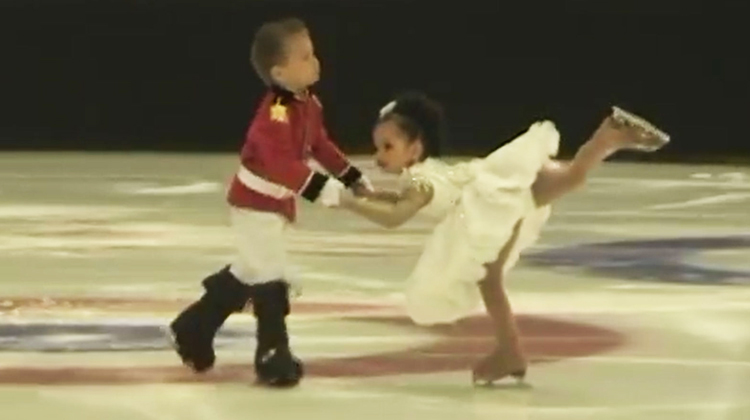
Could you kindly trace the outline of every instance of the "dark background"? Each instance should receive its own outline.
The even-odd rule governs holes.
[[[709,2],[661,0],[617,2],[613,0],[456,1],[398,0],[363,1],[345,0],[201,0],[4,0],[0,6],[0,42],[3,110],[0,114],[0,150],[115,150],[238,151],[247,123],[264,88],[251,71],[248,58],[252,34],[263,20],[291,15],[305,19],[311,28],[324,72],[317,90],[324,103],[330,130],[348,153],[369,152],[369,130],[379,108],[401,89],[420,88],[445,103],[451,123],[450,152],[454,154],[483,154],[520,132],[538,118],[553,118],[563,134],[564,154],[570,155],[614,103],[648,117],[673,135],[673,143],[659,154],[642,157],[648,159],[735,161],[750,157],[750,139],[746,136],[750,94],[750,34],[744,0]]]

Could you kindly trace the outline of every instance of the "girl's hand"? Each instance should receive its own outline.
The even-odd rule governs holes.
[[[352,186],[352,190],[354,195],[362,197],[369,197],[375,192],[373,187],[371,183],[365,177],[359,181],[354,185]]]
[[[349,190],[346,190],[341,193],[340,200],[340,207],[345,208],[351,207],[356,201],[357,200],[357,196],[355,196],[356,192],[353,193],[353,192]]]

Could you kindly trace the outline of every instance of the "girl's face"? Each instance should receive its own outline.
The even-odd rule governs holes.
[[[406,132],[402,130],[394,120],[387,120],[377,124],[373,130],[373,141],[376,149],[374,157],[378,166],[384,171],[388,173],[398,174],[421,159],[423,151],[422,141],[418,138],[410,138]]]

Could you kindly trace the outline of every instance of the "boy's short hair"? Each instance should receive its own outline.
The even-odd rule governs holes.
[[[274,83],[271,74],[271,69],[275,66],[283,62],[286,57],[285,46],[286,40],[291,36],[307,32],[308,28],[302,20],[297,18],[286,18],[264,23],[257,31],[254,38],[251,49],[251,63],[256,73],[268,86]]]

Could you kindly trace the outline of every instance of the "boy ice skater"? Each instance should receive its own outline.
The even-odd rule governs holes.
[[[303,364],[291,352],[285,319],[290,310],[289,285],[286,279],[286,236],[289,225],[295,221],[297,196],[328,207],[338,206],[341,192],[350,187],[359,192],[371,189],[369,181],[347,159],[328,136],[324,123],[321,103],[308,89],[318,81],[320,70],[308,29],[302,21],[292,18],[265,23],[256,33],[251,50],[251,62],[257,74],[269,88],[249,127],[241,154],[241,164],[230,185],[227,199],[230,206],[231,226],[235,235],[237,255],[232,263],[203,280],[204,293],[200,299],[187,307],[170,325],[175,347],[183,362],[197,372],[205,372],[214,365],[213,339],[220,327],[231,314],[250,306],[257,321],[256,335],[257,341],[254,363],[257,378],[260,383],[272,386],[294,386],[303,377]],[[319,162],[333,177],[314,171],[306,163],[310,158]]]

